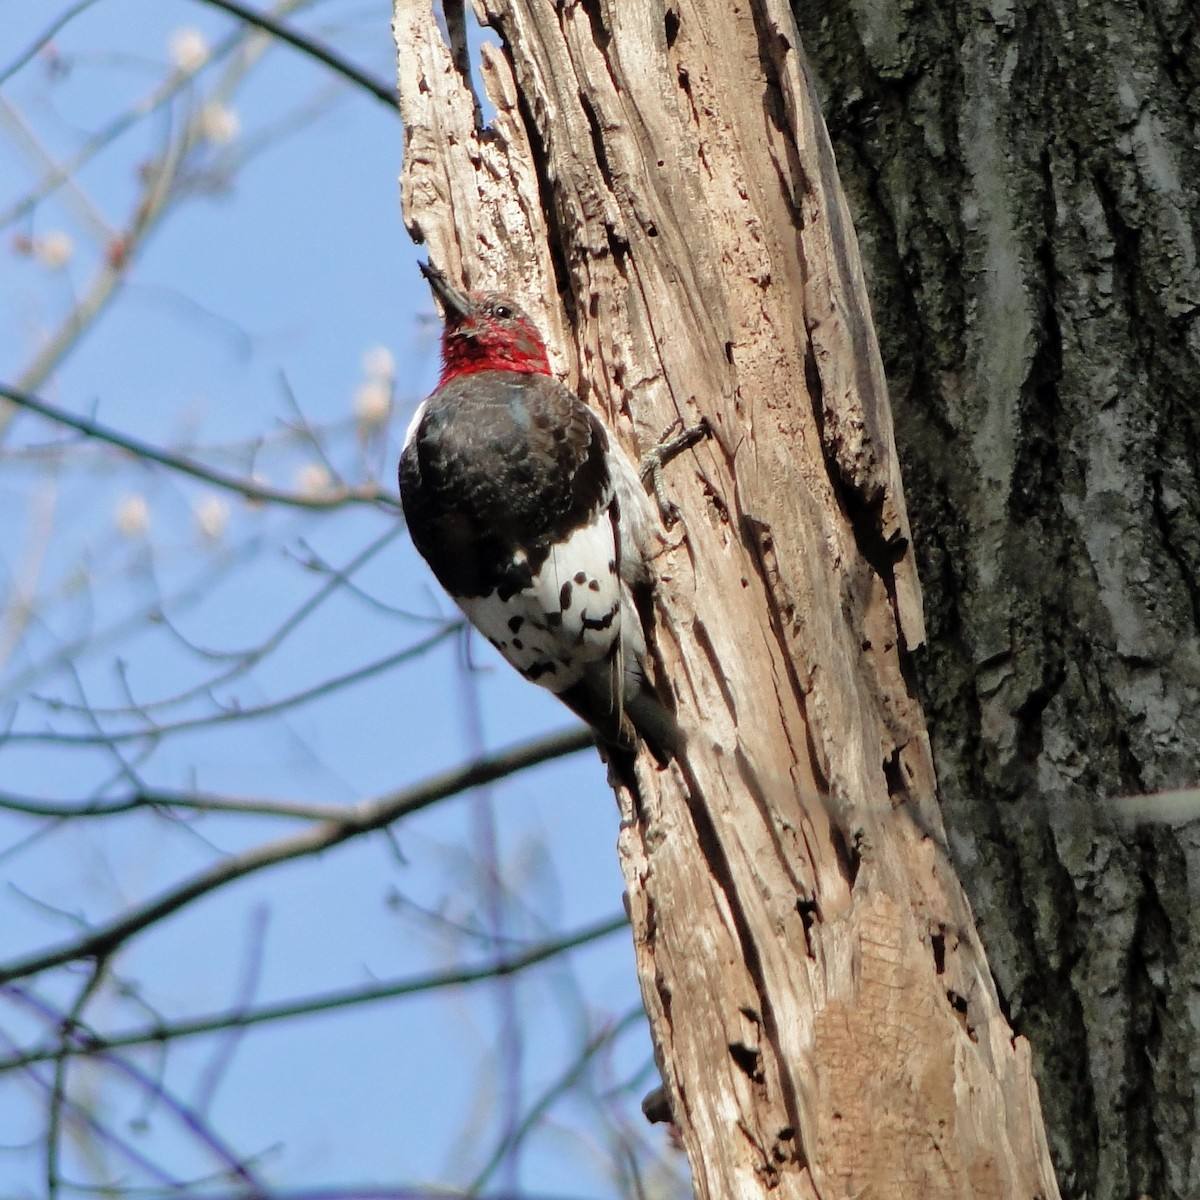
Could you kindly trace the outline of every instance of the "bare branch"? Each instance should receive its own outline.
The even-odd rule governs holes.
[[[77,2],[56,18],[22,53],[0,72],[0,87],[4,84],[42,50],[66,24],[97,1],[95,0],[77,0]]]
[[[247,34],[240,30],[219,44],[204,63],[191,70],[176,70],[149,94],[132,105],[86,140],[74,155],[44,177],[26,196],[11,207],[0,212],[0,230],[28,215],[43,201],[81,174],[86,164],[140,121],[159,110],[181,91],[192,84],[198,71],[204,67],[226,58],[245,42]]]
[[[85,700],[71,707],[74,712],[91,719],[94,733],[10,732],[5,736],[8,743],[114,747],[133,742],[156,742],[167,736],[233,722],[241,722],[277,714],[354,685],[419,657],[462,629],[464,622],[460,619],[448,623],[423,641],[339,675],[329,677],[312,686],[279,699],[251,707],[228,707],[211,714],[138,729],[127,729],[109,732],[99,728],[94,711]],[[41,700],[51,707],[58,708],[57,701]]]
[[[165,620],[166,611],[195,607],[228,574],[256,556],[266,543],[265,537],[259,534],[250,537],[215,563],[206,563],[199,573],[184,586],[165,597],[157,597],[150,605],[141,606],[99,630],[92,630],[63,642],[47,654],[46,658],[34,662],[6,680],[5,689],[10,696],[20,696],[31,690],[35,682],[54,672],[66,669],[72,661],[115,644],[151,623]]]
[[[222,1177],[234,1176],[253,1189],[254,1196],[268,1196],[267,1190],[249,1170],[248,1164],[220,1139],[196,1111],[173,1094],[162,1083],[133,1063],[109,1051],[98,1055],[105,1064],[131,1079],[138,1087],[161,1103],[191,1135],[210,1152],[220,1165]],[[54,1116],[56,1108],[66,1105],[65,1082],[66,1060],[73,1055],[71,1040],[79,1037],[83,1009],[94,994],[105,967],[101,961],[96,967],[69,1014],[61,1012],[43,998],[19,988],[10,989],[10,994],[45,1018],[55,1022],[61,1040],[53,1055],[55,1066],[51,1132],[47,1140],[47,1182],[51,1200],[65,1187],[57,1171],[57,1123]]]
[[[326,45],[264,13],[257,12],[234,0],[199,0],[267,33],[321,63],[375,97],[394,112],[398,112],[398,99],[396,88],[378,79],[348,61]]]
[[[579,729],[553,735],[442,773],[419,785],[351,806],[337,819],[224,859],[156,898],[138,906],[80,938],[53,949],[20,957],[0,968],[0,985],[71,962],[109,955],[142,930],[226,884],[278,864],[308,856],[389,825],[392,821],[427,807],[440,800],[535,765],[577,751],[592,742],[589,732]]]
[[[86,713],[99,717],[125,717],[136,715],[146,718],[152,713],[178,707],[203,695],[211,695],[214,688],[226,685],[245,674],[279,648],[283,642],[326,602],[344,587],[351,576],[400,535],[403,527],[397,523],[364,547],[343,567],[324,567],[328,578],[257,646],[230,651],[209,650],[186,639],[160,605],[159,620],[191,653],[211,662],[230,663],[225,669],[181,691],[141,704],[130,703],[119,707],[90,706]],[[77,706],[56,700],[55,711],[81,711]],[[436,618],[438,624],[445,624],[444,620]]]
[[[60,1185],[59,1158],[60,1140],[65,1104],[67,1099],[66,1084],[68,1049],[70,1040],[81,1021],[89,999],[94,995],[102,980],[106,969],[106,960],[101,957],[94,962],[85,983],[68,1012],[55,1014],[59,1037],[59,1044],[53,1053],[54,1071],[48,1107],[45,1177],[49,1200],[57,1200]]]
[[[192,151],[207,140],[199,116],[192,117],[177,136],[169,136],[160,155],[143,170],[143,191],[122,234],[110,245],[100,267],[82,297],[16,380],[18,388],[27,392],[39,388],[86,329],[95,322],[120,289],[137,254],[182,192],[179,184]],[[238,60],[228,67],[211,94],[213,100],[227,101],[271,43],[271,39],[239,32],[218,50],[216,57],[245,42],[245,47]],[[155,107],[164,101],[192,72],[175,72],[163,87],[147,102]],[[118,131],[132,123],[140,105],[108,128]],[[72,177],[71,169],[52,173],[51,184],[55,188]],[[13,413],[0,411],[0,434],[4,431]],[[90,145],[104,146],[107,140],[94,141]]]
[[[0,1060],[0,1074],[55,1059],[61,1055],[86,1056],[146,1045],[162,1044],[193,1036],[236,1029],[382,1001],[511,976],[583,946],[596,942],[628,927],[628,919],[623,914],[594,923],[564,937],[540,943],[517,955],[477,967],[443,971],[332,991],[300,999],[223,1012],[172,1023],[158,1022],[120,1034],[102,1035],[74,1023],[74,1044],[14,1053]],[[609,1032],[609,1040],[629,1025],[628,1017]],[[24,999],[29,995],[20,987],[9,987],[4,990]]]
[[[252,1196],[249,1200],[586,1200],[580,1195],[512,1190],[491,1192],[482,1197],[472,1192],[420,1185],[362,1186],[335,1186],[326,1187],[274,1188],[261,1196]],[[203,1200],[248,1200],[245,1192],[213,1192],[206,1189]],[[138,1193],[125,1190],[123,1194],[130,1200],[141,1194],[147,1200],[160,1200],[162,1192]]]
[[[200,812],[219,812],[314,821],[338,820],[345,812],[345,805],[312,803],[252,797],[225,796],[192,790],[144,789],[118,799],[60,803],[0,792],[0,809],[21,815],[66,820],[94,817],[108,817],[144,809],[176,809]]]
[[[592,1059],[626,1030],[639,1022],[646,1021],[644,1009],[639,1005],[618,1021],[599,1031],[587,1040],[576,1058],[559,1078],[549,1085],[525,1114],[517,1126],[502,1139],[485,1165],[472,1180],[469,1190],[472,1195],[480,1194],[513,1146],[525,1138],[557,1100],[576,1085]]]
[[[198,130],[192,122],[179,136],[167,136],[161,153],[142,174],[142,192],[124,229],[115,242],[110,244],[90,283],[57,329],[47,337],[33,359],[17,377],[17,388],[30,392],[43,384],[86,330],[92,326],[117,294],[137,253],[166,214],[177,194],[176,181]],[[6,428],[15,410],[0,414]]]
[[[0,382],[0,396],[55,423],[159,465],[236,493],[247,499],[280,504],[310,510],[330,510],[353,504],[370,504],[399,510],[399,499],[375,483],[359,488],[338,488],[317,495],[279,489],[208,466],[191,458],[162,450],[90,419],[77,416],[21,389]]]
[[[127,1139],[120,1137],[104,1125],[85,1107],[66,1098],[63,1103],[64,1113],[78,1126],[92,1133],[102,1143],[111,1147],[131,1164],[170,1189],[175,1190],[176,1181],[172,1175],[160,1168],[150,1159],[143,1154]],[[30,1070],[25,1078],[31,1081],[39,1092],[43,1092],[49,1097],[52,1084],[40,1073]],[[73,1190],[79,1190],[64,1181],[63,1187]],[[6,1036],[0,1030],[0,1037]],[[244,1200],[244,1195],[237,1200]]]

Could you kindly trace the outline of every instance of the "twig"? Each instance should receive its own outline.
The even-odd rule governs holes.
[[[6,667],[11,655],[21,642],[29,622],[34,613],[39,582],[52,539],[55,509],[59,495],[57,479],[48,479],[31,498],[28,544],[17,568],[9,580],[5,614],[0,629],[0,672]]]
[[[316,60],[377,98],[394,112],[398,112],[399,106],[396,88],[379,80],[342,57],[329,47],[268,15],[251,9],[235,0],[199,0],[201,2],[225,12],[248,24],[258,28]]]
[[[99,956],[94,963],[88,978],[68,1012],[54,1014],[58,1019],[59,1043],[53,1054],[54,1071],[48,1107],[48,1118],[46,1138],[46,1183],[48,1200],[57,1200],[60,1186],[59,1153],[63,1109],[66,1099],[66,1077],[71,1040],[82,1019],[87,1003],[95,993],[105,973],[106,959]]]
[[[0,117],[7,123],[19,143],[23,145],[34,160],[44,169],[48,168],[51,175],[61,171],[61,166],[45,146],[17,107],[0,95]],[[68,176],[65,183],[71,201],[75,204],[81,221],[103,245],[111,245],[117,236],[102,214],[92,202],[75,176]]]
[[[20,696],[31,690],[37,680],[81,658],[85,653],[98,651],[144,629],[146,625],[160,619],[166,610],[191,607],[211,595],[213,588],[225,575],[256,555],[265,543],[263,535],[254,535],[213,564],[207,563],[195,578],[165,599],[157,599],[151,604],[142,606],[97,632],[89,631],[61,644],[44,659],[31,664],[4,682],[7,695]]]
[[[559,1078],[547,1087],[514,1128],[503,1136],[489,1160],[473,1179],[468,1188],[470,1195],[480,1194],[505,1158],[517,1144],[524,1140],[537,1123],[561,1096],[567,1093],[579,1080],[592,1058],[631,1026],[646,1019],[644,1008],[639,1005],[628,1013],[619,1021],[589,1038],[576,1059]]]
[[[152,1077],[135,1064],[108,1051],[98,1056],[104,1063],[131,1079],[148,1094],[164,1105],[186,1130],[208,1149],[221,1166],[221,1179],[234,1175],[252,1189],[252,1196],[265,1198],[269,1195],[266,1189],[252,1174],[246,1163],[223,1142],[196,1111],[183,1102],[166,1088],[161,1081]],[[10,989],[10,994],[45,1018],[56,1021],[63,1033],[62,1044],[56,1054],[56,1067],[62,1069],[67,1058],[73,1056],[70,1039],[83,1037],[80,1031],[80,1014],[86,1001],[93,993],[102,971],[98,965],[85,989],[69,1014],[63,1014],[42,998],[19,988]],[[55,1184],[54,1196],[61,1185],[56,1171],[51,1177]],[[56,1073],[56,1095],[60,1102],[65,1102],[65,1096],[57,1096],[58,1078]]]
[[[347,583],[351,576],[402,533],[403,526],[395,522],[382,535],[369,543],[344,567],[330,569],[326,580],[261,642],[252,648],[230,651],[209,650],[188,640],[160,608],[159,622],[191,653],[207,662],[230,664],[217,674],[183,690],[142,704],[131,703],[118,707],[96,706],[88,711],[99,717],[126,717],[132,714],[148,718],[151,713],[178,707],[239,678],[280,647],[286,639],[327,600]],[[76,711],[75,706],[60,701],[56,703],[56,711]]]
[[[519,1127],[522,1101],[525,1042],[517,1005],[518,981],[504,974],[498,974],[492,990],[496,1006],[498,1073],[499,1077],[496,1115],[502,1124],[500,1142],[507,1150],[504,1159],[505,1173],[500,1185],[510,1190],[519,1190],[521,1140],[515,1135]],[[500,862],[499,841],[492,788],[479,788],[471,796],[471,824],[475,855],[481,862],[482,918],[496,948],[497,961],[502,961],[507,933],[506,923],[507,895]],[[464,664],[458,673],[461,699],[458,709],[463,721],[468,753],[474,757],[483,751],[484,740],[478,690],[478,676]]]
[[[250,1200],[590,1200],[579,1194],[533,1192],[523,1189],[519,1192],[503,1191],[492,1192],[482,1196],[469,1192],[424,1185],[393,1184],[385,1186],[327,1186],[292,1188],[273,1187],[267,1197],[251,1197]],[[249,1200],[243,1192],[214,1192],[206,1188],[203,1194],[204,1200]],[[126,1188],[122,1194],[125,1200],[163,1200],[164,1192],[132,1192]]]
[[[220,887],[280,863],[305,857],[382,828],[399,818],[421,810],[445,798],[583,748],[591,736],[581,729],[548,737],[445,772],[416,786],[352,806],[338,819],[224,859],[153,900],[137,906],[86,935],[58,947],[20,957],[0,967],[0,985],[72,962],[111,955],[118,947],[143,930]]]
[[[77,416],[21,389],[0,382],[0,396],[55,423],[159,465],[241,495],[247,499],[273,503],[311,510],[328,510],[351,504],[374,504],[399,509],[399,500],[376,484],[358,488],[343,488],[317,494],[300,493],[276,488],[211,467],[190,458],[159,449],[138,439],[86,418]]]
[[[240,31],[219,44],[201,66],[191,71],[175,71],[164,82],[105,125],[85,141],[73,156],[47,175],[25,196],[7,209],[0,211],[0,230],[21,220],[73,178],[79,175],[88,162],[141,120],[165,105],[178,93],[192,84],[199,70],[230,55],[245,39],[245,33]]]
[[[76,16],[96,2],[96,0],[79,0],[52,22],[22,53],[0,72],[0,86],[4,85],[7,81],[33,59],[40,50],[51,41],[58,32]]]
[[[137,729],[83,733],[31,732],[8,732],[4,738],[8,744],[47,744],[63,746],[101,746],[110,748],[133,742],[156,742],[164,737],[233,722],[240,723],[289,710],[356,684],[420,657],[463,628],[463,620],[455,620],[425,639],[392,654],[279,699],[250,707],[227,707],[215,713]],[[74,712],[91,717],[92,711],[84,703],[74,706]],[[53,706],[52,702],[42,699],[42,703]]]
[[[96,817],[110,817],[144,809],[178,809],[202,813],[217,812],[313,821],[337,820],[346,813],[346,805],[313,803],[252,797],[225,796],[193,790],[143,788],[116,799],[60,803],[0,792],[0,810],[26,816],[65,821]]]
[[[177,137],[169,137],[161,155],[146,168],[144,190],[120,239],[112,246],[81,299],[17,378],[17,388],[29,393],[39,388],[87,328],[91,326],[115,296],[138,252],[180,194],[177,186],[181,170],[195,146],[205,140],[198,113],[191,118]],[[238,33],[218,50],[219,56],[243,43],[248,43],[238,61],[229,66],[211,94],[213,99],[222,102],[232,95],[270,43],[270,39]],[[190,73],[176,73],[149,102],[156,108]],[[108,128],[119,131],[133,122],[137,108]],[[4,435],[14,410],[0,411],[0,436]],[[61,172],[52,177],[52,186],[59,186],[70,174],[63,176]]]
[[[84,332],[95,322],[117,293],[138,250],[165,215],[176,195],[175,182],[195,136],[193,123],[177,138],[168,137],[161,156],[146,169],[142,192],[127,226],[118,240],[120,249],[111,246],[82,297],[17,378],[16,385],[20,391],[29,392],[41,386]],[[12,410],[0,415],[6,429],[12,415]]]
[[[119,1137],[101,1123],[86,1107],[77,1104],[66,1098],[63,1105],[65,1112],[80,1128],[93,1134],[100,1142],[113,1148],[131,1164],[156,1180],[167,1189],[175,1190],[177,1181],[124,1139]],[[51,1083],[35,1070],[29,1070],[25,1077],[48,1096],[51,1089]],[[0,1040],[11,1044],[12,1039],[0,1028]],[[53,1057],[48,1054],[45,1058]]]
[[[104,1036],[77,1026],[75,1044],[62,1051],[71,1056],[93,1055],[145,1045],[157,1045],[195,1036],[332,1011],[454,987],[492,981],[499,976],[510,976],[628,928],[628,919],[623,914],[592,924],[564,937],[533,946],[523,953],[476,967],[435,972],[351,988],[338,989],[297,1000],[284,1001],[183,1020],[173,1023],[158,1022],[119,1034]],[[0,1074],[54,1059],[61,1049],[57,1047],[12,1053],[8,1058],[0,1058]],[[19,995],[20,989],[5,989]]]
[[[265,904],[258,904],[251,914],[244,960],[234,1006],[236,1011],[248,1011],[256,997],[263,973],[265,942],[270,912]],[[206,1064],[194,1089],[194,1106],[197,1113],[206,1115],[210,1112],[218,1089],[232,1065],[234,1056],[245,1035],[244,1029],[231,1028],[223,1031],[224,1036],[216,1040],[212,1055]]]

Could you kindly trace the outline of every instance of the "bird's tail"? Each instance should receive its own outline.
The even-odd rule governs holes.
[[[674,716],[650,688],[647,682],[643,682],[643,687],[633,696],[625,699],[625,714],[638,735],[642,739],[660,767],[664,767],[672,760],[682,755],[686,746],[686,735]]]
[[[685,732],[654,690],[638,664],[627,663],[622,673],[614,663],[597,664],[579,683],[559,694],[560,698],[593,728],[603,748],[608,751],[623,779],[632,780],[632,764],[641,740],[661,768],[683,753],[687,741]]]

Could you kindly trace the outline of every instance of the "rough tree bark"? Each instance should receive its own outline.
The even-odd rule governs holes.
[[[1200,735],[1200,7],[1177,0],[1023,3],[970,7],[941,0],[917,6],[795,1],[863,247],[891,387],[932,636],[919,668],[953,845],[1011,1021],[1032,1040],[1054,1157],[1066,1195],[1190,1200],[1200,1194],[1200,909],[1200,832],[1111,827],[1104,799],[1196,783]]]
[[[701,1197],[1046,1197],[1056,1196],[1026,1042],[1012,1037],[944,841],[928,739],[913,689],[909,653],[923,641],[921,602],[883,379],[853,233],[792,20],[784,0],[600,0],[552,5],[544,0],[486,0],[486,20],[503,37],[504,51],[484,53],[481,74],[498,115],[483,129],[471,87],[459,6],[446,3],[449,50],[425,0],[397,0],[395,27],[407,141],[403,184],[406,221],[438,262],[473,286],[506,286],[542,315],[562,372],[636,454],[673,419],[707,417],[716,436],[669,470],[681,516],[659,561],[657,660],[692,737],[687,761],[663,773],[642,767],[640,803],[626,796],[620,850],[629,890],[642,989],[672,1107]]]

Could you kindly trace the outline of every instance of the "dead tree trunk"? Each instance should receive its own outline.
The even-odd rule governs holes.
[[[924,720],[913,693],[909,653],[923,641],[922,611],[887,399],[853,233],[790,13],[782,0],[589,1],[487,0],[487,18],[505,44],[481,64],[496,120],[480,129],[456,5],[445,4],[453,49],[446,49],[426,0],[397,0],[396,30],[407,141],[403,187],[406,219],[439,262],[474,286],[505,285],[542,314],[562,371],[633,451],[644,450],[673,419],[708,419],[716,436],[670,469],[671,490],[683,516],[658,564],[658,663],[692,736],[687,761],[668,772],[641,769],[642,804],[629,804],[619,845],[631,901],[641,983],[672,1107],[701,1197],[1054,1197],[1027,1043],[1012,1037],[946,850]]]
[[[1200,907],[1200,836],[1192,830],[1114,828],[1106,799],[1197,783],[1200,741],[1200,6],[1166,0],[966,6],[945,1],[889,8],[886,23],[857,4],[795,1],[860,233],[892,391],[930,619],[930,649],[919,665],[953,845],[1012,1024],[1030,1037],[1063,1193],[1098,1200],[1200,1196]]]

